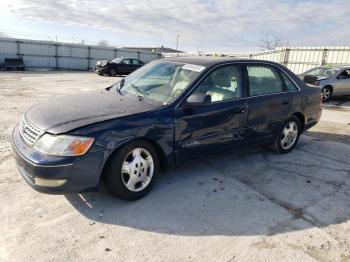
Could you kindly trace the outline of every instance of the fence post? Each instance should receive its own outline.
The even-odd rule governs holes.
[[[90,62],[92,58],[91,57],[91,47],[90,46],[86,47],[88,48],[88,57],[87,58],[88,62],[87,71],[89,71],[91,66],[91,63]]]
[[[289,59],[290,49],[288,48],[286,48],[283,61],[283,65],[287,67]]]
[[[140,61],[140,51],[137,51],[137,57]]]
[[[327,63],[327,61],[328,49],[323,49],[322,56],[321,65],[326,65]]]
[[[59,57],[58,50],[59,44],[56,43],[54,46],[55,46],[55,53],[56,65],[56,69],[58,72],[59,68]]]
[[[115,49],[114,50],[114,58],[115,58],[119,57],[117,55],[117,51],[119,50]]]
[[[17,54],[16,54],[19,58],[21,55],[20,50],[21,52],[20,47],[20,41],[18,40],[16,40],[17,48]]]

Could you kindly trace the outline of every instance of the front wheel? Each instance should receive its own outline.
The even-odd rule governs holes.
[[[109,75],[114,77],[115,75],[116,77],[117,73],[116,69],[112,68],[109,70]]]
[[[114,196],[128,200],[136,200],[147,194],[151,189],[159,172],[159,162],[157,154],[152,145],[145,141],[142,140],[129,143],[122,147],[109,161],[104,177],[104,183],[108,191]]]
[[[290,116],[292,117],[288,118],[283,127],[276,137],[272,149],[276,152],[282,154],[288,153],[292,151],[296,145],[300,135],[301,131],[301,124],[298,118],[294,116]]]
[[[325,102],[329,101],[331,99],[332,95],[332,91],[331,87],[327,86],[323,87],[321,91],[322,93],[322,101]]]

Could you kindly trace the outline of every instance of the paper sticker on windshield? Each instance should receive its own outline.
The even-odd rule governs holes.
[[[182,69],[190,70],[193,71],[200,72],[204,70],[206,68],[203,66],[195,65],[191,64],[187,64],[183,66]]]

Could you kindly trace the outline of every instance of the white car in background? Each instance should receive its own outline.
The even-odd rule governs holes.
[[[322,97],[324,102],[329,101],[332,97],[339,96],[350,95],[350,67],[337,67],[339,68],[334,68],[324,71],[322,75],[318,76],[313,84],[321,87]]]

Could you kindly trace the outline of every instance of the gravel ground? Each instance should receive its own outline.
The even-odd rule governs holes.
[[[177,168],[161,176],[152,192],[144,198],[135,202],[127,202],[112,198],[101,188],[100,192],[75,195],[46,195],[33,191],[19,175],[11,155],[9,139],[12,128],[29,106],[52,97],[100,89],[116,81],[115,78],[98,76],[92,73],[40,72],[6,73],[0,74],[0,231],[0,260],[7,261],[350,261],[350,151],[350,106],[333,103],[325,107],[321,123],[302,136],[296,149],[288,155],[277,155],[265,149],[255,149],[201,161]]]

